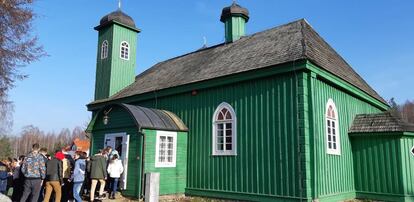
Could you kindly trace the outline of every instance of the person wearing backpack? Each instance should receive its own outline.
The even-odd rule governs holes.
[[[122,161],[118,159],[118,155],[116,154],[114,154],[108,166],[107,170],[110,177],[110,188],[111,192],[109,198],[111,199],[115,199],[115,197],[119,180],[120,177],[124,169],[123,168]]]
[[[31,194],[31,202],[37,202],[39,198],[39,195],[41,187],[46,175],[46,169],[45,162],[43,156],[39,152],[40,147],[38,143],[34,143],[32,147],[32,152],[30,152],[24,160],[21,168],[22,172],[25,177],[24,186],[24,190],[20,202],[25,202]]]

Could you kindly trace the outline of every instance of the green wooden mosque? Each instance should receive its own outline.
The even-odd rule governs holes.
[[[363,80],[334,49],[325,42],[306,20],[300,20],[250,35],[244,34],[249,17],[248,10],[234,3],[222,10],[220,21],[224,23],[225,33],[225,42],[160,62],[139,75],[135,76],[137,36],[140,31],[131,17],[118,10],[103,17],[95,30],[99,32],[96,74],[95,100],[87,105],[94,116],[87,129],[91,134],[92,154],[108,144],[118,150],[126,168],[122,180],[122,195],[143,198],[145,173],[160,172],[160,195],[181,194],[218,198],[253,201],[338,201],[356,198],[363,198],[396,201],[414,201],[414,157],[412,151],[414,144],[414,127],[400,120],[387,111],[389,107],[384,99]]]

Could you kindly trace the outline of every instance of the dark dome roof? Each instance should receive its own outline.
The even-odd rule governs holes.
[[[220,21],[223,22],[229,17],[234,16],[239,16],[243,17],[246,21],[246,23],[249,19],[249,11],[245,8],[242,7],[234,2],[232,2],[234,3],[230,6],[223,8],[221,16]]]
[[[120,10],[117,10],[101,18],[100,22],[100,26],[106,25],[106,24],[110,22],[115,21],[117,22],[136,29],[134,20],[129,16],[124,13]]]

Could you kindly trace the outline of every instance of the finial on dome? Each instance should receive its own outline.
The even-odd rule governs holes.
[[[118,0],[118,10],[121,10],[121,0]]]

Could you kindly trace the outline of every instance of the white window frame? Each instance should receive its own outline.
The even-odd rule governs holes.
[[[104,59],[108,57],[109,48],[109,44],[107,40],[105,40],[102,42],[101,49],[101,59]]]
[[[120,44],[120,50],[119,54],[120,53],[119,55],[121,59],[125,60],[129,60],[130,56],[130,46],[128,42],[126,41],[122,41]],[[126,43],[126,48],[125,46],[126,50],[126,56],[128,57],[123,57],[122,52],[122,48],[124,47],[123,44]]]
[[[237,154],[237,117],[233,107],[229,104],[223,101],[216,109],[213,115],[212,123],[212,155],[215,156],[236,156]],[[225,141],[224,139],[224,150],[217,150],[217,125],[221,123],[228,123],[228,122],[232,123],[232,150],[226,150]],[[223,108],[226,108],[230,113],[232,117],[232,121],[219,121],[218,122],[217,117]],[[225,134],[225,131],[222,133]]]
[[[177,147],[177,132],[165,131],[157,131],[156,133],[156,137],[155,162],[155,167],[176,167],[176,163]],[[159,150],[160,138],[161,136],[170,137],[174,138],[173,139],[173,153],[172,158],[173,156],[172,162],[159,162]]]
[[[329,98],[327,102],[324,116],[325,134],[326,146],[326,150],[327,154],[336,155],[341,155],[340,135],[339,126],[339,114],[336,107],[335,103],[334,103],[333,99]],[[335,136],[335,139],[336,149],[332,148],[329,147],[329,140],[328,137],[330,134],[332,139],[330,142],[333,142],[333,137]],[[331,125],[331,132],[332,134],[332,123],[334,122],[335,135],[328,133],[328,120],[330,121]],[[332,106],[332,109],[335,114],[335,119],[329,118],[328,116],[328,112],[329,106]]]

